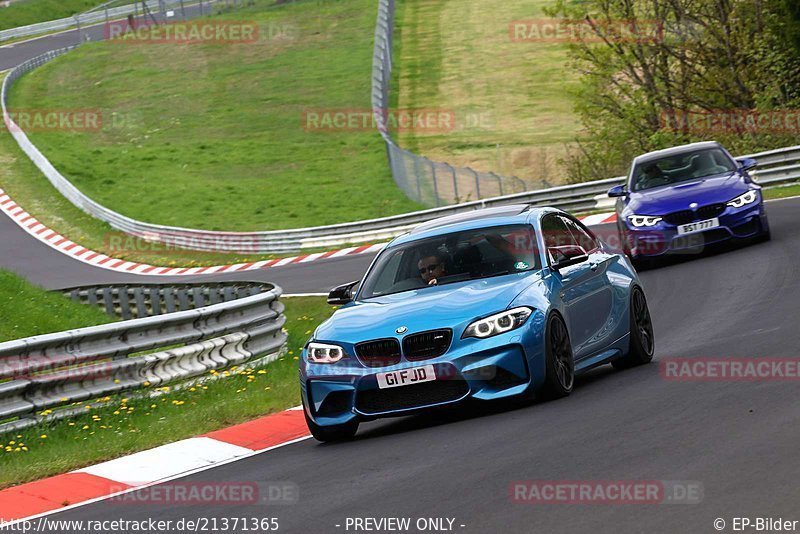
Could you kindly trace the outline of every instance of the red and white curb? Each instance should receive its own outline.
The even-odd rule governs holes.
[[[68,473],[10,488],[0,491],[0,522],[11,522],[38,517],[80,506],[186,476],[306,439],[310,437],[301,406],[245,423],[209,433],[199,437],[186,439]]]
[[[380,251],[387,243],[369,244],[337,250],[248,263],[188,268],[156,266],[117,259],[81,246],[68,239],[41,223],[12,200],[4,191],[0,188],[0,210],[7,215],[26,232],[41,242],[66,255],[90,265],[118,272],[143,275],[168,276],[207,274],[258,270],[294,264],[306,263],[318,260],[353,255],[374,253]],[[613,212],[582,217],[581,220],[588,226],[617,221]]]
[[[385,244],[370,244],[319,253],[240,264],[185,268],[175,267],[162,267],[117,259],[81,246],[42,224],[11,199],[4,191],[0,188],[0,209],[30,235],[59,252],[90,265],[118,272],[135,274],[168,276],[206,274],[256,270],[282,266],[290,264],[305,263],[321,259],[377,252],[381,250]]]

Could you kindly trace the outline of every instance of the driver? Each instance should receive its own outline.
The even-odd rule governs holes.
[[[665,178],[660,168],[655,164],[651,164],[643,169],[643,175],[639,179],[640,184],[645,188],[650,187],[657,185],[657,182],[665,180]]]
[[[418,263],[419,274],[422,280],[428,285],[436,285],[438,282],[438,278],[444,276],[446,272],[444,257],[440,254],[434,253],[422,257]]]

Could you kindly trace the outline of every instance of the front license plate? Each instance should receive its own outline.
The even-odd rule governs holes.
[[[383,373],[378,373],[376,376],[379,388],[383,389],[436,380],[434,365],[425,365],[427,366],[416,367]]]
[[[715,218],[678,226],[677,229],[679,235],[682,235],[696,232],[718,227],[720,226],[719,220],[718,218]]]

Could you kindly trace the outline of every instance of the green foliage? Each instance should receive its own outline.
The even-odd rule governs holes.
[[[795,144],[797,132],[786,128],[756,127],[730,122],[731,117],[745,121],[748,114],[793,112],[800,102],[800,60],[797,53],[798,32],[798,8],[788,0],[777,2],[678,0],[671,2],[608,0],[588,0],[579,3],[558,0],[549,14],[572,20],[589,20],[596,23],[590,37],[573,43],[570,49],[573,67],[582,72],[576,107],[587,133],[570,153],[567,160],[573,182],[600,179],[625,173],[632,157],[639,153],[693,141],[716,139],[736,153],[751,152]],[[636,21],[637,27],[634,39],[619,31],[619,21]]]

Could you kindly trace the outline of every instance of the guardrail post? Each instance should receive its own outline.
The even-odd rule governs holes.
[[[453,181],[454,197],[456,202],[458,202],[459,198],[457,179],[457,175],[454,167],[447,163],[443,163],[450,169],[452,176]]]
[[[480,188],[480,181],[478,173],[474,169],[467,167],[468,171],[472,172],[475,178],[476,198],[479,199],[483,197],[481,197]]]
[[[421,176],[420,178],[421,172],[419,166],[420,158],[415,156],[414,157],[414,173],[416,178],[417,198],[418,202],[422,202],[421,183]]]

